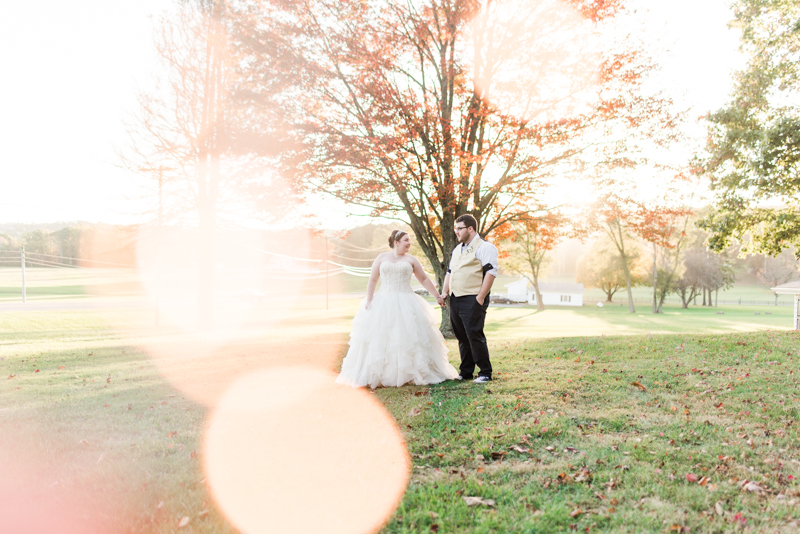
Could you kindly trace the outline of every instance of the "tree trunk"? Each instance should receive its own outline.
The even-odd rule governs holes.
[[[652,313],[658,313],[660,307],[657,301],[657,294],[658,296],[657,287],[658,287],[657,280],[657,247],[655,243],[653,243],[653,296]]]
[[[629,310],[630,313],[635,313],[635,309],[633,301],[632,292],[629,269],[628,270],[627,262],[625,261],[624,268],[625,266],[626,286],[627,294],[628,298]],[[622,259],[625,260],[627,259],[625,258]]]
[[[628,297],[629,311],[631,314],[636,312],[633,301],[629,267],[627,263],[627,256],[624,247],[624,237],[622,233],[621,224],[616,221],[617,231],[619,242],[614,238],[617,247],[619,252],[625,274],[626,282],[626,288]],[[613,236],[613,228],[612,230],[612,238]]]
[[[538,276],[534,275],[534,284],[533,282],[535,296],[537,305],[537,311],[544,311],[545,307],[543,303],[540,291],[538,285]]]
[[[439,259],[439,252],[436,245],[435,237],[430,235],[420,221],[417,225],[412,226],[418,241],[434,269],[437,279],[438,288],[441,292],[450,261],[452,252],[457,245],[454,230],[456,216],[451,213],[445,213],[442,217],[440,229],[442,238],[441,247],[442,259]],[[449,295],[444,295],[447,299],[447,306],[441,308],[441,316],[440,331],[445,338],[451,339],[455,338],[450,317],[450,306]]]

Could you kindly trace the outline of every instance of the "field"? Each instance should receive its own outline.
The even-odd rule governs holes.
[[[608,532],[661,532],[794,531],[800,518],[797,379],[800,338],[790,328],[792,308],[768,306],[668,307],[662,315],[588,306],[577,308],[490,307],[486,329],[496,373],[488,388],[454,381],[435,386],[377,390],[373,393],[402,430],[412,462],[411,481],[400,504],[383,529],[387,532],[560,532],[570,530]],[[153,324],[151,308],[117,306],[117,299],[98,310],[19,310],[15,302],[0,303],[0,433],[0,461],[6,468],[0,483],[0,507],[8,525],[44,531],[56,524],[64,532],[234,532],[227,513],[216,506],[204,469],[205,434],[219,399],[234,382],[255,371],[299,364],[334,371],[340,362],[358,299],[333,292],[327,312],[322,298],[282,299],[262,304],[237,333],[218,337],[189,335]],[[273,461],[307,464],[308,451],[297,450]],[[100,301],[65,291],[61,298],[31,301],[35,307],[66,299]],[[457,347],[449,341],[451,362],[457,361]]]
[[[26,271],[28,299],[77,299],[101,296],[129,297],[143,294],[144,288],[134,272],[126,269],[108,269],[30,268]],[[720,291],[718,296],[720,303],[735,304],[739,302],[768,306],[775,305],[775,295],[752,275],[742,274],[732,287]],[[20,300],[21,292],[21,273],[18,267],[0,267],[0,302]],[[328,291],[334,294],[366,291],[367,278],[344,275],[335,275],[328,280]],[[652,300],[652,289],[647,287],[635,287],[632,291],[637,306],[647,311]],[[309,295],[325,292],[325,279],[321,277],[304,284],[302,292]],[[600,289],[586,289],[583,302],[593,304],[607,299]],[[505,293],[505,286],[519,278],[508,274],[499,277],[495,283],[493,294]],[[623,288],[613,296],[613,305],[627,306],[627,295]],[[575,282],[571,275],[554,275],[544,279],[545,282]],[[261,287],[254,288],[266,292],[275,291],[274,280],[267,279]],[[779,295],[777,302],[783,306],[792,304],[792,295]],[[680,304],[678,296],[673,294],[666,297],[669,304]],[[698,297],[694,302],[701,305],[703,297]],[[414,280],[414,287],[422,287]]]

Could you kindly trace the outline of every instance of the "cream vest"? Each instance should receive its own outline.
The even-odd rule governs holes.
[[[477,249],[484,241],[477,236],[471,244],[467,245],[466,249],[460,253],[456,253],[456,258],[453,266],[451,270],[450,281],[450,287],[452,294],[458,297],[466,295],[477,295],[482,285],[483,277],[483,267],[481,263],[475,256]]]

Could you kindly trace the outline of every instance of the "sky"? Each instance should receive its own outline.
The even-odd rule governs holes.
[[[110,2],[106,0],[83,0],[76,2],[41,0],[37,2],[8,2],[0,21],[0,72],[4,72],[4,83],[0,85],[0,138],[4,171],[0,191],[0,223],[37,223],[78,220],[116,224],[131,224],[141,221],[146,208],[141,199],[142,181],[119,167],[118,152],[127,142],[125,121],[136,109],[136,93],[149,86],[158,67],[153,47],[154,18],[174,4],[167,0],[139,0],[135,2]],[[727,28],[730,13],[727,0],[675,0],[668,2],[629,0],[643,26],[642,33],[663,69],[655,80],[694,118],[723,105],[729,92],[731,71],[742,66],[737,33]],[[348,217],[344,206],[317,202],[313,210],[327,210],[331,227],[352,227],[367,222],[361,217]],[[702,134],[695,126],[694,135]]]

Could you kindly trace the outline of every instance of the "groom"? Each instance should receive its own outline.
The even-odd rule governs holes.
[[[449,295],[451,308],[450,313],[451,323],[458,342],[461,360],[459,380],[472,379],[476,364],[479,370],[479,376],[472,382],[481,384],[491,381],[492,371],[486,338],[483,331],[490,290],[497,275],[498,261],[498,252],[495,246],[481,239],[477,232],[477,222],[473,216],[466,214],[457,218],[455,226],[456,235],[459,242],[452,254],[449,268],[445,278],[439,304],[445,305],[445,295]]]

